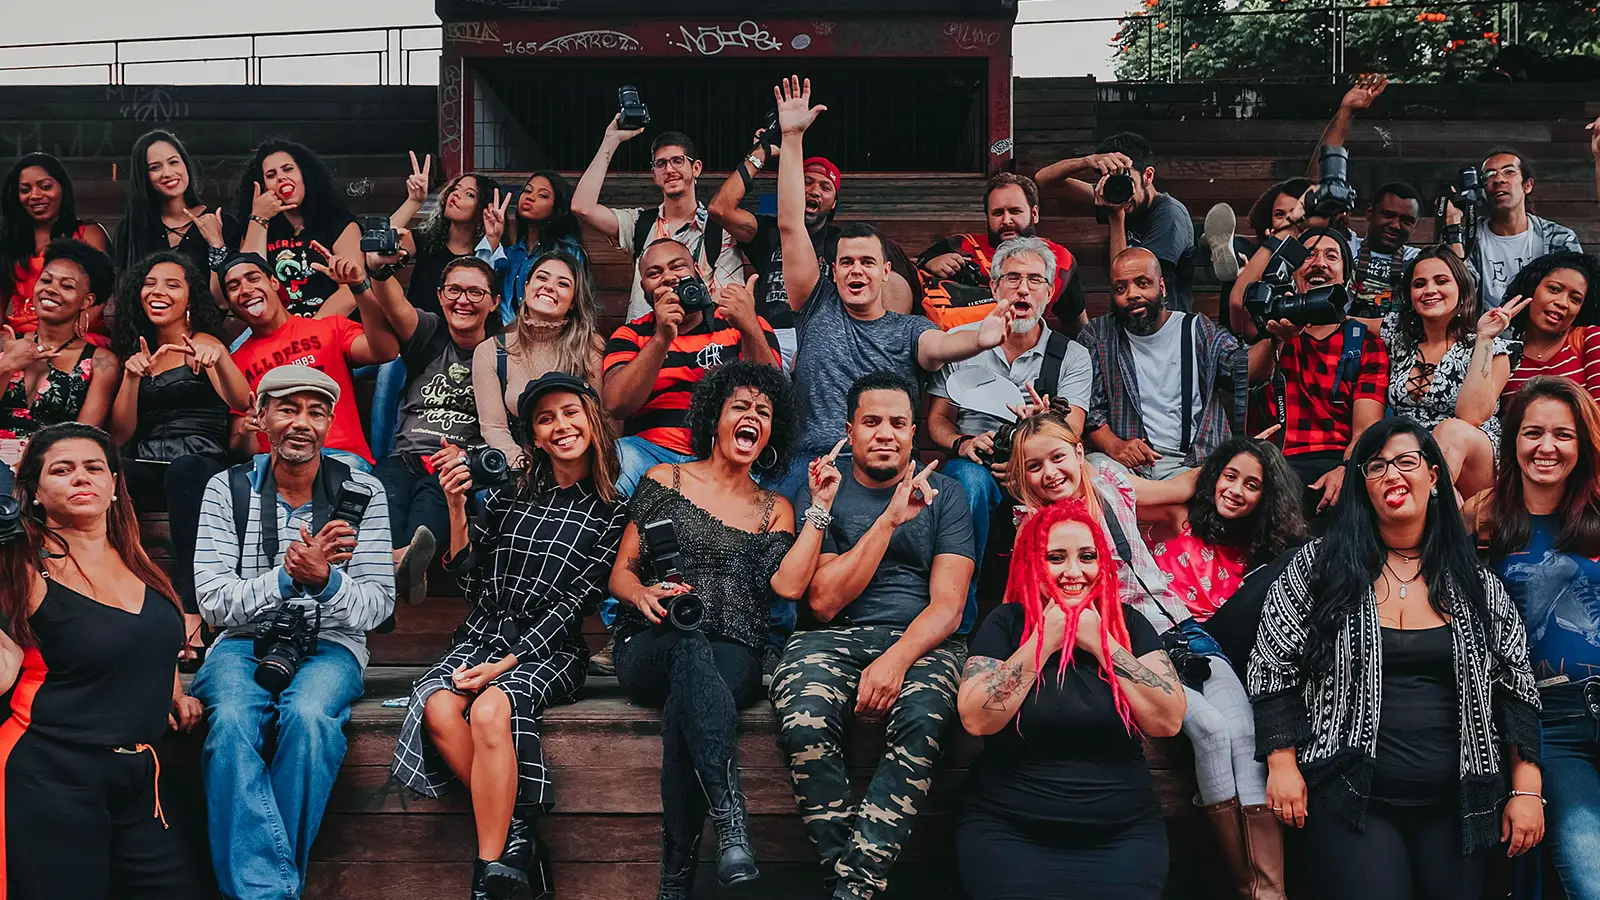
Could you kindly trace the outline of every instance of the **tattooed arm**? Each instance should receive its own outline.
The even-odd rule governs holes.
[[[983,656],[968,657],[956,703],[963,727],[975,737],[997,733],[1013,719],[1036,680],[1035,657],[1036,641],[1027,641],[1005,661]]]
[[[1129,702],[1133,719],[1143,734],[1152,737],[1172,737],[1180,732],[1186,709],[1186,697],[1182,686],[1165,652],[1158,650],[1137,658],[1126,648],[1113,642],[1110,647],[1110,667]]]
[[[1495,414],[1500,393],[1511,375],[1510,358],[1503,353],[1496,353],[1495,338],[1479,335],[1474,343],[1472,356],[1457,398],[1456,416],[1473,425],[1481,425]]]

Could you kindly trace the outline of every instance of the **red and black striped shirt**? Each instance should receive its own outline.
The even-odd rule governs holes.
[[[674,452],[692,454],[691,436],[687,424],[687,414],[693,389],[710,371],[741,356],[742,350],[741,334],[733,324],[718,316],[707,316],[692,330],[681,333],[671,342],[647,402],[624,422],[624,435],[635,435]],[[607,373],[634,360],[656,333],[656,320],[653,312],[617,328],[608,342],[603,367]],[[778,358],[779,348],[773,329],[765,319],[757,317],[774,359]]]

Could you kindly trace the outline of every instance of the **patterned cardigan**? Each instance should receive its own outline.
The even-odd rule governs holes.
[[[1338,634],[1333,665],[1327,673],[1309,674],[1299,668],[1311,613],[1318,540],[1304,546],[1269,590],[1247,674],[1255,711],[1258,759],[1280,749],[1294,747],[1307,785],[1328,808],[1358,826],[1363,822],[1373,774],[1381,705],[1382,643],[1376,603],[1367,601]],[[1448,606],[1452,624],[1460,729],[1461,810],[1464,854],[1496,844],[1500,837],[1497,811],[1508,790],[1507,760],[1514,745],[1524,761],[1540,762],[1539,700],[1527,656],[1526,636],[1522,621],[1499,579],[1480,567],[1491,621],[1483,623],[1452,588]]]

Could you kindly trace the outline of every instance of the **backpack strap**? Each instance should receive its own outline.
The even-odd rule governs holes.
[[[1343,382],[1349,380],[1352,385],[1352,393],[1354,393],[1354,383],[1359,376],[1365,338],[1368,332],[1367,326],[1356,318],[1347,318],[1343,325],[1340,357],[1335,370],[1333,387],[1330,397],[1336,397]]]
[[[649,243],[659,216],[659,208],[642,208],[635,226],[632,251],[634,260],[638,260]]]
[[[232,505],[233,521],[238,549],[238,555],[236,565],[236,575],[242,577],[244,549],[248,524],[251,490],[250,478],[253,462],[246,462],[229,467],[228,473]]]
[[[1181,391],[1182,405],[1181,440],[1179,450],[1187,456],[1192,444],[1193,409],[1195,400],[1193,380],[1195,362],[1194,331],[1195,314],[1186,312],[1183,323],[1183,339],[1181,355]]]
[[[717,263],[721,253],[724,236],[723,225],[709,220],[704,231],[701,250],[708,267],[714,276]]]
[[[1041,397],[1049,395],[1054,401],[1060,378],[1060,372],[1071,340],[1062,331],[1050,330],[1039,375],[1034,384],[1034,389]]]

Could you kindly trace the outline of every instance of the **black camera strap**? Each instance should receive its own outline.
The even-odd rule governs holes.
[[[312,512],[313,532],[319,531],[328,521],[332,498],[351,475],[349,465],[324,455],[320,460],[318,475],[313,481],[312,496]],[[236,574],[242,577],[251,493],[250,477],[255,463],[247,462],[229,468],[229,478],[238,551]],[[259,512],[261,547],[270,563],[276,559],[280,543],[277,516],[277,489],[270,460],[263,473],[259,493]]]
[[[1034,390],[1042,397],[1048,395],[1057,400],[1061,369],[1064,363],[1064,358],[1069,348],[1070,340],[1063,332],[1050,330],[1039,375],[1034,381]]]
[[[1194,371],[1196,350],[1194,345],[1195,317],[1194,313],[1185,313],[1183,323],[1183,341],[1181,353],[1182,405],[1181,440],[1179,449],[1186,457],[1190,451],[1193,437],[1192,433],[1194,413]]]
[[[1091,485],[1087,488],[1094,491],[1102,511],[1101,518],[1106,527],[1118,557],[1126,566],[1128,572],[1161,613],[1173,627],[1177,629],[1178,623],[1145,583],[1138,573],[1133,558],[1131,543],[1115,513],[1114,507],[1099,490]]]

